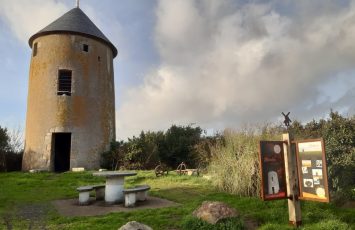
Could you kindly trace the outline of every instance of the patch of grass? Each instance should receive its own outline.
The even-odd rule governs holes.
[[[339,220],[333,219],[329,219],[331,220],[327,220],[313,224],[310,225],[303,228],[305,230],[351,230],[352,228],[347,224]]]
[[[238,217],[225,219],[219,222],[214,225],[210,224],[199,219],[191,216],[189,216],[183,220],[182,227],[183,230],[189,230],[193,229],[198,230],[241,230],[245,229],[243,221],[239,218]]]
[[[242,197],[216,191],[211,183],[201,177],[179,176],[172,172],[167,176],[156,178],[153,171],[139,171],[137,176],[126,177],[126,187],[134,186],[138,184],[149,184],[151,188],[150,194],[159,197],[174,201],[182,205],[172,207],[156,209],[137,210],[130,212],[113,213],[101,216],[85,217],[68,217],[60,216],[49,201],[59,199],[74,198],[78,197],[76,187],[83,185],[104,183],[104,178],[92,176],[92,172],[81,172],[75,173],[71,172],[59,174],[49,173],[39,173],[33,174],[16,172],[10,173],[0,173],[0,229],[9,229],[8,224],[11,224],[12,229],[37,229],[61,230],[70,229],[99,229],[117,229],[129,221],[138,221],[148,225],[157,230],[172,229],[235,229],[230,226],[241,223],[246,218],[257,221],[261,229],[291,229],[288,225],[288,219],[287,200],[264,202],[258,198]],[[339,208],[331,204],[312,202],[302,202],[303,229],[330,229],[324,227],[329,226],[331,230],[335,226],[341,226],[337,229],[350,229],[355,227],[355,210]],[[224,225],[202,228],[206,224],[190,215],[205,200],[216,201],[221,201],[236,209],[240,214],[240,219],[227,220]]]

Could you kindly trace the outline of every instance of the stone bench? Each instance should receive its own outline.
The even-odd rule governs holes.
[[[176,173],[179,175],[184,175],[195,176],[199,176],[199,170],[197,169],[183,169],[181,170],[176,170]]]
[[[90,185],[86,186],[82,186],[77,188],[77,190],[79,193],[79,205],[87,205],[89,204],[90,194],[91,191],[95,190],[95,194],[96,200],[103,200],[105,195],[105,185]]]
[[[147,197],[148,189],[149,191],[150,187],[149,185],[139,185],[134,188],[128,189],[124,189],[123,192],[125,196],[125,207],[134,207],[136,203],[137,199],[139,201],[145,201]]]
[[[105,194],[105,185],[103,184],[101,185],[93,185],[93,189],[95,190],[95,194],[96,200],[104,200]]]

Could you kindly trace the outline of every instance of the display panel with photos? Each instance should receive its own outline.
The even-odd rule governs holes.
[[[284,160],[283,141],[260,141],[259,148],[259,155],[260,163],[261,167],[262,187],[261,195],[263,200],[267,200],[284,199],[287,197],[286,184],[285,165]]]
[[[313,140],[297,141],[296,148],[297,164],[299,179],[300,199],[307,200],[311,200],[325,202],[329,202],[328,184],[327,177],[327,172],[325,156],[324,144],[322,139],[317,139]]]

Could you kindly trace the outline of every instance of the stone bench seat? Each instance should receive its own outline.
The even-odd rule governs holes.
[[[105,189],[105,185],[88,185],[86,186],[82,186],[77,188],[77,190],[79,193],[79,205],[88,205],[89,203],[90,196],[90,192],[95,190],[95,194],[96,200],[102,200],[104,199]]]
[[[179,175],[187,175],[192,176],[190,175],[195,175],[199,176],[199,170],[197,169],[183,169],[181,170],[176,170],[176,173]]]
[[[147,197],[148,190],[150,190],[150,186],[148,185],[139,185],[135,187],[128,189],[124,189],[123,192],[125,196],[125,207],[134,207],[136,203],[137,199],[139,201],[145,201]]]

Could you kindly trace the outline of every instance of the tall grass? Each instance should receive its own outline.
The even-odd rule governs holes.
[[[270,133],[266,127],[261,128],[255,127],[248,127],[238,131],[228,130],[224,130],[223,139],[213,146],[211,148],[212,155],[208,168],[208,172],[211,176],[212,182],[219,190],[242,196],[258,196],[260,193],[260,179],[258,153],[258,144],[261,139],[270,140],[280,139],[280,135],[276,135],[274,132]]]

